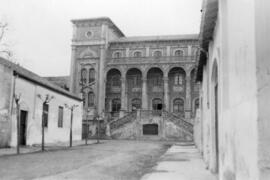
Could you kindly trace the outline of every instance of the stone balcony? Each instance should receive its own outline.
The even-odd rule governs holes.
[[[147,57],[145,56],[143,57],[129,57],[111,58],[107,59],[107,65],[113,65],[132,64],[154,64],[159,63],[157,64],[176,63],[195,63],[196,61],[196,56],[180,56],[182,57],[176,56],[167,56],[155,57],[151,56]]]

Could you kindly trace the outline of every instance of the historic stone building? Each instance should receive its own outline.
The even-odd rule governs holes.
[[[180,123],[188,126],[191,132],[191,121],[199,104],[199,86],[195,82],[195,69],[198,46],[198,35],[183,35],[136,37],[126,37],[116,25],[108,18],[95,18],[93,19],[86,19],[72,20],[73,26],[72,51],[71,72],[71,91],[77,94],[82,94],[84,101],[84,122],[89,121],[94,125],[93,118],[97,115],[106,121],[110,123],[111,134],[113,129],[128,123],[133,118],[138,124],[129,131],[122,131],[118,135],[118,137],[126,138],[142,136],[146,134],[155,134],[162,138],[166,138],[171,130],[163,127],[162,123],[166,123],[170,119],[175,119],[174,124]],[[96,126],[90,126],[91,131],[94,135]],[[180,133],[176,131],[171,136],[180,136],[175,134]],[[138,134],[129,132],[137,131]],[[157,118],[162,116],[162,120]]]

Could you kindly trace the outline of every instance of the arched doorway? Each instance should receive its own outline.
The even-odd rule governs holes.
[[[105,112],[113,117],[115,117],[119,116],[119,112],[121,107],[121,72],[117,69],[112,69],[108,71],[106,81],[106,91],[105,108]]]
[[[152,107],[149,107],[149,109],[156,110],[161,110],[165,107],[163,107],[164,89],[163,74],[163,73],[161,69],[157,68],[152,68],[148,71],[147,76],[147,85],[148,101],[149,103],[147,104],[152,104]]]
[[[131,107],[132,111],[134,111],[140,109],[141,109],[141,99],[135,98],[136,99],[132,99],[131,105],[132,109]]]
[[[140,109],[141,107],[142,89],[142,73],[139,69],[135,68],[132,68],[128,70],[126,74],[127,90],[128,105],[128,109],[129,111],[133,111],[135,109]]]
[[[184,117],[185,113],[184,115],[184,100],[180,98],[176,98],[175,100],[174,98],[173,105],[173,111],[174,113],[179,115],[183,117]]]

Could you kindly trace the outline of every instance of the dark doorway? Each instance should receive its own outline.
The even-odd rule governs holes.
[[[158,125],[156,124],[147,124],[143,125],[143,135],[158,135]]]
[[[20,145],[26,145],[27,129],[27,111],[25,111],[21,110],[20,115]]]
[[[152,104],[153,111],[154,110],[162,110],[162,100],[157,98],[158,99],[153,99]]]

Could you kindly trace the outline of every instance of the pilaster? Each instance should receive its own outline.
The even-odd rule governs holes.
[[[168,79],[169,81],[168,76],[164,76],[164,98],[165,110],[168,111],[169,111],[169,103],[170,105],[169,100],[169,88]]]
[[[186,79],[186,99],[185,103],[186,101],[185,106],[185,118],[190,118],[191,116],[191,79],[190,74],[191,73],[187,74]]]
[[[144,77],[142,80],[142,109],[147,110],[148,108],[148,104],[147,89],[147,78]]]

